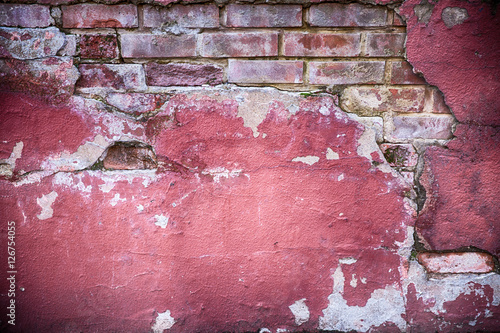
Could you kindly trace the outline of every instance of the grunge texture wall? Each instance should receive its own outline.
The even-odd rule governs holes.
[[[351,2],[307,1],[136,1],[14,0],[0,3],[0,204],[1,330],[16,332],[353,332],[492,332],[500,328],[500,284],[498,258],[500,252],[499,19],[496,3],[472,0],[408,1],[379,0]]]

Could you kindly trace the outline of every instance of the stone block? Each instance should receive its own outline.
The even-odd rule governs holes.
[[[122,112],[131,114],[138,115],[146,113],[151,112],[161,107],[168,99],[168,95],[162,94],[133,93],[132,93],[109,93],[106,97],[106,102],[111,105],[117,108]]]
[[[234,83],[302,83],[303,67],[303,61],[272,60],[229,60],[228,81]]]
[[[141,65],[137,64],[81,64],[79,67],[81,77],[77,84],[77,88],[110,88],[116,90],[140,90],[145,89],[145,82],[144,71]]]
[[[366,43],[366,56],[373,57],[403,57],[405,54],[405,45],[406,33],[368,33]]]
[[[31,5],[25,4],[0,4],[0,26],[33,28],[42,27],[47,27],[55,22],[54,21],[50,14],[50,7],[36,4]]]
[[[219,27],[219,8],[214,4],[195,4],[191,5],[175,5],[168,8],[145,5],[144,10],[144,27],[158,28],[165,26],[177,26],[187,28],[215,28]]]
[[[117,5],[89,4],[75,4],[77,5],[62,6],[62,22],[64,28],[134,28],[138,26],[138,20],[137,7],[131,4]]]
[[[310,62],[309,65],[310,69],[309,70],[310,75],[309,80],[311,84],[331,85],[334,84],[372,84],[383,83],[385,66],[385,62],[379,61],[337,61],[335,62]]]
[[[390,120],[385,122],[385,132],[386,140],[392,142],[400,140],[423,139],[434,139],[447,140],[453,137],[452,131],[455,120],[451,115],[437,115],[435,116],[394,116],[390,122]]]
[[[159,58],[168,57],[172,58],[179,57],[192,57],[196,55],[196,35],[181,35],[177,36],[173,35],[135,34],[121,34],[120,36],[122,57],[127,58]]]
[[[452,274],[469,273],[488,273],[493,271],[495,267],[493,258],[489,253],[475,252],[455,252],[451,253],[419,253],[417,257],[420,264],[424,266],[428,273]]]
[[[221,84],[223,79],[223,68],[210,64],[199,64],[177,63],[164,64],[150,63],[145,66],[146,78],[147,84],[151,86],[197,86],[207,84],[214,85]]]
[[[302,7],[299,5],[257,5],[231,4],[226,7],[227,9],[225,23],[226,27],[302,27]]]
[[[105,156],[103,160],[103,168],[109,170],[124,170],[147,169],[153,169],[157,168],[157,161],[156,156],[151,147],[137,142],[116,142],[115,144],[109,147],[105,153]]]
[[[360,39],[361,35],[358,33],[337,33],[333,34],[329,33],[313,33],[291,32],[285,32],[283,36],[283,55],[287,56],[312,57],[332,57],[336,56],[343,57],[350,57],[359,56],[361,50],[360,43]]]
[[[395,61],[391,63],[391,84],[424,84],[426,83],[424,78],[418,75],[413,72],[413,67],[406,61]]]
[[[58,51],[62,48],[65,42],[65,35],[53,26],[48,28],[40,29],[34,29],[28,28],[24,29],[12,28],[0,28],[0,57],[6,58],[25,59],[31,59],[42,58],[56,55]]]
[[[387,10],[383,7],[370,7],[360,4],[348,4],[326,3],[316,5],[312,5],[309,10],[309,22],[311,26],[328,27],[380,27],[386,25],[387,17]]]
[[[97,59],[104,58],[117,58],[117,39],[116,35],[112,34],[103,35],[99,34],[99,35],[81,35],[79,46],[80,46],[80,56],[83,58]]]
[[[278,33],[274,32],[235,32],[227,33],[205,33],[201,35],[201,56],[206,57],[213,57],[217,58],[230,57],[247,57],[270,56],[278,56]]]

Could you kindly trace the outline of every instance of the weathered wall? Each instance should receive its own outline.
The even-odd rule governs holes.
[[[135,332],[250,331],[270,332],[331,330],[344,331],[495,331],[500,325],[499,212],[498,87],[498,15],[489,3],[445,0],[434,4],[424,1],[352,3],[294,1],[270,3],[169,1],[80,3],[69,0],[17,1],[0,5],[0,148],[1,196],[1,329],[16,332],[130,331]]]

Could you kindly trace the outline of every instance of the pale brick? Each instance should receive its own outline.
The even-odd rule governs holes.
[[[164,94],[157,94],[135,93],[108,93],[106,99],[107,103],[117,108],[122,112],[137,115],[153,111],[161,107],[168,99],[168,95]]]
[[[388,163],[393,167],[412,167],[416,166],[418,160],[418,156],[412,144],[394,144],[381,144],[380,147]]]
[[[206,5],[175,5],[169,8],[153,6],[144,6],[144,26],[147,27],[157,28],[165,26],[177,26],[187,28],[214,28],[219,27],[219,8],[214,4],[210,4]]]
[[[451,111],[444,101],[444,97],[442,93],[436,88],[432,87],[428,87],[427,90],[426,100],[426,104],[424,108],[424,112],[432,113],[451,114]]]
[[[80,46],[80,56],[83,58],[99,59],[102,58],[117,58],[117,38],[115,34],[103,35],[81,35],[79,46]]]
[[[225,25],[228,27],[302,27],[302,7],[299,5],[247,5],[231,4],[227,6],[226,19]]]
[[[400,57],[404,56],[405,52],[405,44],[406,34],[402,33],[367,33],[366,48],[366,56],[383,57]]]
[[[413,67],[408,62],[404,61],[394,61],[391,65],[391,84],[426,84],[425,79],[419,76],[413,72]]]
[[[346,34],[342,33],[333,34],[321,33],[311,33],[289,32],[283,34],[283,51],[285,56],[327,57],[333,57],[337,56],[342,57],[352,57],[359,56],[361,48],[360,47],[360,39],[361,35],[358,33],[350,33]]]
[[[372,84],[383,83],[384,75],[385,62],[377,61],[370,62],[366,61],[339,61],[335,62],[310,62],[309,77],[310,84],[332,85],[330,84]]]
[[[495,266],[493,258],[490,254],[479,252],[461,252],[457,253],[419,253],[417,257],[420,264],[424,266],[428,273],[452,274],[475,273],[488,273],[494,271]]]
[[[141,90],[145,89],[145,81],[144,72],[142,66],[137,64],[81,64],[79,67],[81,77],[77,84],[77,88],[109,88],[120,91],[127,90]]]
[[[195,35],[181,35],[177,36],[173,35],[134,34],[122,34],[120,36],[122,57],[127,58],[157,58],[168,57],[172,58],[177,57],[192,57],[196,55],[196,39]]]
[[[201,35],[202,39],[201,46],[201,55],[204,57],[247,57],[270,56],[278,56],[278,33],[260,33],[242,32],[240,33],[206,33]]]
[[[121,5],[84,4],[76,4],[78,5],[62,6],[62,20],[64,28],[133,28],[138,26],[138,21],[137,6],[129,4]]]
[[[151,147],[135,142],[118,142],[107,149],[105,157],[103,160],[103,168],[111,170],[123,170],[146,169],[153,169],[157,168],[157,158]]]
[[[359,4],[352,4],[322,3],[324,4],[312,5],[309,10],[309,22],[311,26],[328,27],[353,27],[357,26],[366,27],[385,26],[387,19],[387,12],[385,8],[376,6],[372,7]]]
[[[417,113],[423,111],[426,92],[425,87],[392,88],[380,87],[382,88],[359,87],[349,87],[343,90],[341,104],[349,112],[365,115],[371,115],[378,114],[387,111],[406,113]]]
[[[54,21],[51,16],[49,6],[38,5],[36,4],[32,5],[16,4],[0,4],[0,26],[19,27],[33,28],[42,27],[47,27],[55,22]]]
[[[77,40],[76,35],[66,35],[66,40],[64,46],[60,49],[58,54],[61,56],[76,56],[77,52]]]
[[[385,126],[386,124],[385,131],[386,140],[392,142],[403,140],[420,139],[438,139],[445,140],[453,138],[452,129],[455,122],[454,117],[447,115],[435,116],[394,116],[396,117],[386,119]]]
[[[221,84],[223,79],[223,68],[210,64],[196,64],[178,63],[162,64],[150,63],[145,66],[147,84],[153,86],[197,86],[207,84],[214,85]]]
[[[228,78],[229,82],[236,83],[302,83],[303,67],[303,61],[271,60],[229,60]]]
[[[20,59],[33,59],[51,56],[55,56],[65,43],[65,35],[58,29],[54,27],[48,27],[50,28],[38,29],[34,29],[28,28],[24,29],[14,28],[0,28],[0,57]]]

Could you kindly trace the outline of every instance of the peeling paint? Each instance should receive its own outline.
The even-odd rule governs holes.
[[[37,219],[44,220],[50,218],[53,216],[53,212],[52,205],[58,196],[58,193],[54,191],[50,192],[50,193],[39,198],[37,198],[37,203],[42,209],[41,213],[37,215]]]
[[[295,157],[297,158],[292,159],[292,162],[301,162],[305,164],[312,165],[318,162],[319,162],[320,158],[316,156],[308,155],[310,156]]]
[[[156,225],[164,229],[167,227],[169,221],[169,217],[162,214],[160,215],[156,215],[154,216],[156,221],[155,224]]]
[[[339,158],[339,154],[335,152],[330,148],[328,146],[326,153],[326,159],[329,160],[338,160]]]
[[[176,321],[175,320],[171,315],[170,310],[166,310],[166,311],[162,313],[158,313],[157,317],[154,324],[151,328],[152,329],[154,333],[164,333],[164,330],[168,330],[169,329],[174,325]]]
[[[295,324],[299,326],[308,321],[310,317],[310,313],[308,308],[305,302],[306,300],[305,298],[295,302],[295,303],[289,306],[289,308],[293,314],[295,318]]]

